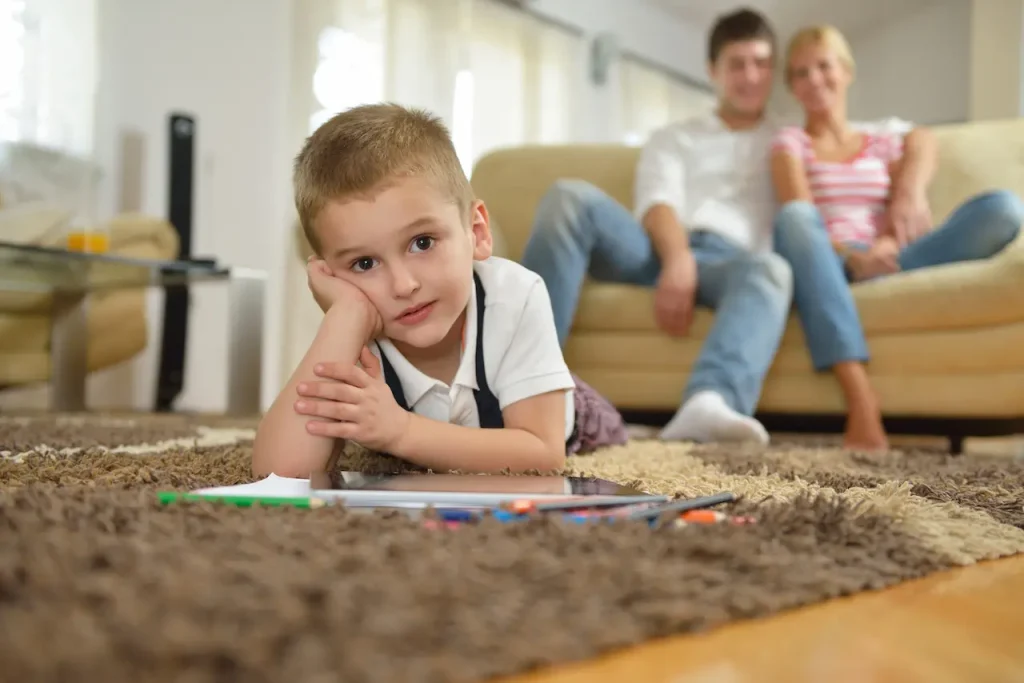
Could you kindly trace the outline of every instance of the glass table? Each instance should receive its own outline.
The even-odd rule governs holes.
[[[52,402],[54,410],[71,411],[84,410],[87,367],[87,342],[86,314],[88,293],[106,289],[152,287],[182,287],[205,282],[225,282],[229,287],[228,413],[251,415],[259,413],[265,272],[248,269],[228,267],[205,261],[161,261],[0,242],[0,290],[9,292],[46,293],[52,296],[52,325],[50,345]]]

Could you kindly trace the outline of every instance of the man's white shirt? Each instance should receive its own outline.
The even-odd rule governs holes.
[[[756,128],[738,131],[729,129],[715,113],[708,114],[670,124],[654,132],[642,150],[636,171],[634,215],[639,222],[653,205],[662,204],[672,207],[686,230],[706,230],[718,234],[746,250],[755,252],[772,250],[772,226],[777,207],[770,171],[770,152],[773,139],[782,126],[775,119],[767,118]],[[877,121],[852,123],[855,128],[907,134],[913,125],[896,117]]]

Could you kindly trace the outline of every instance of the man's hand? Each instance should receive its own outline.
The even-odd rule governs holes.
[[[376,338],[382,331],[383,323],[378,310],[372,304],[363,292],[350,283],[335,276],[326,262],[315,257],[310,257],[307,263],[307,281],[309,288],[321,310],[326,313],[334,306],[339,304],[346,307],[364,307],[369,316],[370,321],[371,337],[367,340]]]
[[[851,252],[847,258],[846,263],[854,281],[862,281],[897,272],[900,270],[898,259],[900,247],[894,238],[884,237],[877,240],[867,252],[857,251]]]
[[[697,265],[692,253],[687,249],[673,260],[664,264],[658,280],[655,295],[655,317],[660,328],[670,335],[681,336],[686,335],[692,323],[697,284]]]
[[[298,413],[314,418],[307,422],[307,431],[316,435],[354,441],[368,448],[383,452],[391,451],[408,428],[410,413],[398,405],[384,379],[379,362],[368,347],[364,347],[358,360],[361,366],[334,363],[323,363],[316,366],[314,373],[326,381],[304,382],[299,384],[297,389],[300,396],[295,408]]]
[[[925,192],[920,190],[913,190],[901,191],[897,190],[892,197],[886,215],[887,228],[899,246],[905,246],[916,240],[931,230],[933,225],[931,210]]]

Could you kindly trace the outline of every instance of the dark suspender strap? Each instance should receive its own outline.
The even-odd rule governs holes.
[[[396,402],[404,410],[409,411],[410,408],[406,400],[400,380],[382,348],[377,344],[380,355],[381,365],[385,381],[391,391]]]
[[[473,391],[481,428],[504,428],[504,422],[499,402],[488,385],[484,361],[483,340],[485,301],[485,292],[478,276],[474,272],[474,279],[476,291],[477,327],[475,362],[478,389]],[[393,395],[397,404],[406,411],[410,410],[399,377],[382,349],[378,344],[383,375],[386,383]]]
[[[487,381],[484,360],[484,345],[483,341],[485,301],[485,292],[479,277],[474,271],[474,279],[476,291],[477,331],[475,355],[476,379],[479,388],[474,393],[481,428],[499,429],[504,427],[504,421],[499,402],[489,387]]]

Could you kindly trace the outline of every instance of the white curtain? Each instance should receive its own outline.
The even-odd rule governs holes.
[[[620,103],[621,142],[633,145],[642,145],[653,131],[669,123],[711,111],[716,103],[712,93],[686,83],[662,71],[654,69],[633,59],[624,58],[619,67],[621,99]]]
[[[0,207],[0,239],[22,239],[33,232],[22,234],[19,225],[35,225],[31,220],[19,222],[19,211],[60,210],[60,222],[93,223],[96,195],[100,174],[93,160],[95,99],[97,80],[97,0],[0,0]]]
[[[471,125],[460,125],[460,134],[465,135],[464,164],[468,167],[486,153],[497,148],[529,144],[569,143],[574,141],[574,131],[585,82],[585,41],[580,37],[546,24],[527,14],[487,0],[476,0],[472,5],[467,79],[472,79],[472,97],[467,97],[464,105],[471,113]]]
[[[313,26],[306,26],[305,44],[311,32],[315,37],[316,60],[311,73],[300,63],[297,80],[311,90],[314,105],[304,132],[309,133],[334,114],[357,105],[385,100],[427,109],[451,123],[455,80],[462,58],[460,43],[467,0],[305,0],[305,6],[314,13]],[[300,44],[298,50],[309,52],[314,45]]]
[[[94,102],[97,79],[97,0],[0,0],[0,140],[33,144],[82,156],[92,154],[94,131]]]
[[[298,59],[296,79],[311,84],[314,99],[306,134],[335,113],[358,104],[386,100],[426,108],[445,119],[468,173],[476,159],[497,147],[530,143],[571,142],[584,80],[585,40],[492,0],[300,0],[298,51],[308,53],[313,49],[310,38],[315,35],[316,64],[310,65],[308,57]]]

